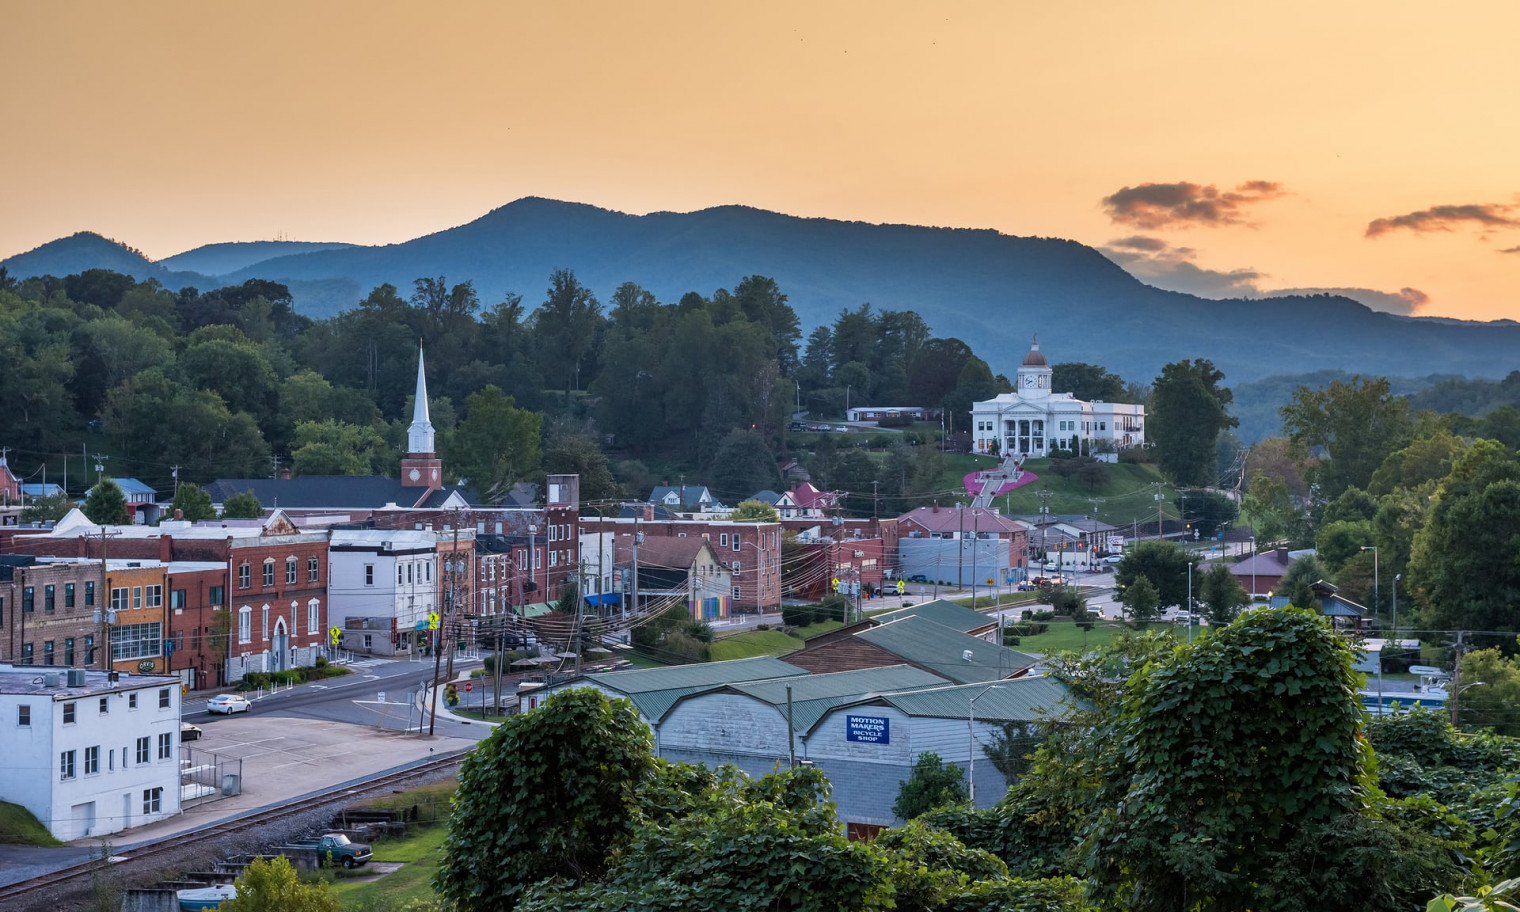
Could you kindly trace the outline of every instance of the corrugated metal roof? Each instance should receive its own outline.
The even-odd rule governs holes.
[[[1033,666],[1036,662],[1032,657],[988,642],[921,617],[905,617],[854,635],[859,638],[960,684],[996,681]]]
[[[787,700],[787,686],[792,688],[792,713],[794,730],[806,733],[828,712],[836,707],[858,701],[865,696],[924,687],[941,687],[946,683],[944,678],[908,665],[895,665],[886,667],[808,676],[801,678],[767,681],[732,685],[731,689],[774,705],[784,714]]]
[[[590,674],[585,676],[600,687],[626,695],[647,719],[659,720],[682,697],[702,691],[739,683],[807,675],[806,671],[769,655],[723,662],[716,662],[615,672]]]
[[[975,698],[975,718],[980,721],[995,722],[1023,722],[1064,717],[1077,702],[1070,688],[1056,678],[1044,676],[1010,680],[988,685],[966,685],[905,693],[886,694],[881,698],[907,715],[955,719],[967,719],[970,713],[970,701]]]
[[[972,609],[944,599],[939,599],[874,616],[871,621],[879,625],[888,623],[903,617],[921,617],[950,628],[963,632],[994,624],[993,618]]]

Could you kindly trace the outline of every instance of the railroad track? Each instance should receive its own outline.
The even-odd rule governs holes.
[[[198,842],[241,832],[297,814],[310,812],[315,806],[364,797],[369,794],[458,764],[469,751],[461,750],[433,758],[411,767],[354,785],[335,787],[303,796],[297,801],[254,811],[240,817],[221,821],[137,845],[131,849],[113,855],[103,863],[113,866],[144,859]],[[0,909],[9,908],[8,902],[37,890],[60,885],[88,875],[102,866],[104,859],[97,858],[26,880],[0,887]]]

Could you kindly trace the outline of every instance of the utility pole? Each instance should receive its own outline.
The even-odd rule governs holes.
[[[101,524],[101,536],[102,540],[100,572],[100,592],[97,598],[97,608],[100,620],[100,632],[101,670],[108,673],[111,669],[111,650],[110,637],[111,613],[110,591],[108,583],[107,542],[110,535],[105,524]]]
[[[1041,500],[1040,517],[1040,529],[1041,533],[1039,558],[1040,568],[1043,572],[1047,553],[1046,546],[1046,532],[1049,522],[1049,509],[1048,502],[1054,493],[1046,489],[1037,492]]]
[[[1164,498],[1164,493],[1158,493],[1153,496],[1157,504],[1158,518],[1158,541],[1164,540],[1163,518]]]
[[[873,520],[877,520],[879,518],[878,509],[878,490],[879,482],[874,479],[871,483],[873,487]]]
[[[1092,519],[1092,529],[1091,538],[1088,551],[1089,555],[1089,565],[1092,566],[1097,550],[1097,531],[1096,527],[1098,522],[1097,515],[1099,505],[1107,501],[1105,498],[1100,498],[1095,497],[1087,499],[1093,508]]]
[[[453,540],[453,550],[450,557],[450,566],[453,571],[449,575],[449,585],[446,597],[444,620],[440,628],[448,638],[444,648],[448,650],[448,660],[446,680],[452,680],[455,652],[457,641],[463,635],[462,626],[451,636],[447,635],[454,621],[455,607],[458,597],[459,575],[465,572],[467,564],[459,555],[459,525],[461,518],[460,509],[456,507],[454,511]]]
[[[1462,690],[1461,683],[1461,668],[1463,653],[1465,649],[1464,637],[1465,631],[1456,632],[1457,640],[1454,645],[1455,659],[1452,679],[1450,689],[1452,726],[1456,728],[1459,718],[1460,696]]]
[[[98,454],[94,456],[95,462],[95,468],[97,472],[97,484],[99,484],[103,476],[103,472],[105,467],[105,463],[110,457]]]

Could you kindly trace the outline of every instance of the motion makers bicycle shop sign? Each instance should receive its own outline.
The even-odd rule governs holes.
[[[846,715],[846,733],[847,741],[865,743],[890,744],[890,719],[885,717],[871,716]]]

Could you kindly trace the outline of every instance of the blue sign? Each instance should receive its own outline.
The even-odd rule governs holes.
[[[847,733],[847,741],[866,743],[890,744],[890,720],[884,717],[848,715],[846,719]]]

